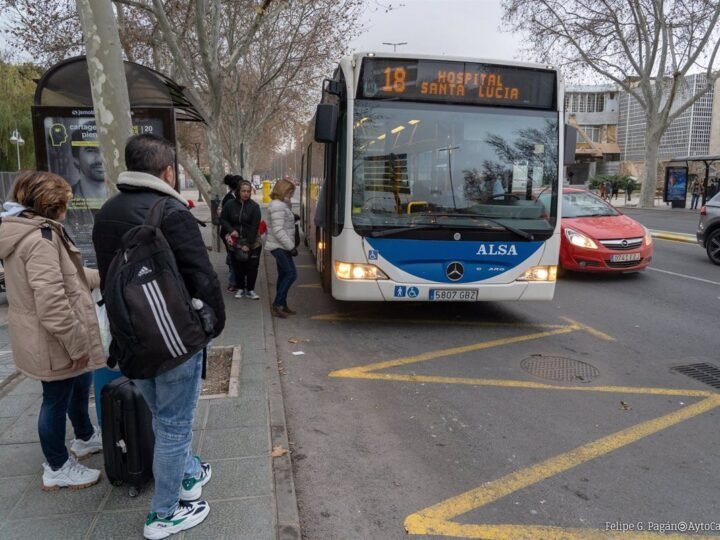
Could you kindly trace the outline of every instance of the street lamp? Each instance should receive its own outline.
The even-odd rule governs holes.
[[[396,52],[398,46],[406,45],[408,43],[406,42],[384,42],[381,44],[386,45],[393,46],[393,52]]]
[[[16,128],[12,133],[10,138],[10,142],[16,145],[17,162],[18,172],[21,168],[20,153],[20,148],[25,142],[21,136],[19,131]]]

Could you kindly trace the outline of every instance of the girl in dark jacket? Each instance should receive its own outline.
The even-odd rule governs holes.
[[[224,196],[218,209],[218,219],[221,215],[222,209],[231,201],[237,198],[237,190],[243,177],[229,174],[224,177],[223,183],[230,189]],[[231,254],[225,241],[225,237],[230,231],[225,230],[221,223],[218,227],[218,234],[220,238],[225,245],[227,253],[226,262],[229,270],[229,274],[227,292],[235,293],[238,289]]]
[[[223,208],[221,216],[221,223],[222,227],[236,243],[236,249],[242,250],[249,255],[247,260],[240,262],[233,256],[233,261],[237,290],[234,298],[241,298],[245,297],[255,300],[260,299],[254,290],[259,267],[262,244],[258,231],[261,218],[261,213],[259,205],[251,199],[252,187],[248,181],[242,181],[239,186],[237,198],[228,202]]]

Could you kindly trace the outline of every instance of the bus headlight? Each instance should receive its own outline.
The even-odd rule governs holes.
[[[585,235],[578,232],[570,228],[566,228],[565,233],[566,237],[571,244],[575,246],[587,249],[598,249],[597,244],[590,238]]]
[[[388,278],[386,274],[376,266],[368,264],[350,263],[335,261],[335,271],[338,278],[345,280],[383,280]]]
[[[549,282],[556,281],[557,277],[557,266],[553,265],[546,266],[534,266],[525,271],[523,275],[516,279],[518,281],[544,281]]]

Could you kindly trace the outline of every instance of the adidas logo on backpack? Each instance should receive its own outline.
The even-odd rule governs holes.
[[[152,378],[179,365],[207,345],[211,337],[204,329],[199,312],[193,308],[191,299],[177,266],[174,254],[160,228],[167,197],[161,197],[151,208],[145,223],[132,228],[123,235],[120,248],[112,259],[105,278],[103,294],[113,337],[109,356],[118,363],[123,374],[129,378]],[[215,313],[204,314],[211,317],[214,326]],[[147,274],[154,274],[150,282],[147,278]]]

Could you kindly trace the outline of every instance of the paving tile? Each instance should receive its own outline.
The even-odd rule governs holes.
[[[28,489],[20,502],[10,515],[10,519],[30,518],[34,516],[48,516],[62,514],[69,514],[93,511],[98,509],[104,496],[110,488],[109,482],[103,477],[97,485],[84,489],[78,490],[64,489],[46,492],[40,489],[41,476],[37,476],[37,489]]]
[[[261,362],[242,364],[241,368],[240,379],[241,382],[252,381],[260,381],[264,382],[266,378],[266,370],[265,361]]]
[[[142,539],[143,526],[148,510],[146,508],[120,512],[104,512],[100,514],[94,527],[88,536],[93,540],[138,540]]]
[[[149,510],[151,501],[154,492],[152,480],[142,487],[138,496],[134,497],[130,497],[128,493],[128,486],[124,485],[118,486],[112,486],[108,497],[102,511],[115,510],[126,510],[133,509],[137,510],[142,509],[146,514]]]
[[[17,501],[21,498],[26,489],[32,484],[37,485],[37,478],[32,476],[20,477],[5,479],[0,483],[0,501],[3,501],[0,505],[0,520],[6,519]]]
[[[270,458],[261,457],[211,462],[212,468],[212,477],[209,483],[203,487],[203,498],[209,500],[247,497],[256,496],[269,496],[271,492],[272,478],[270,464]]]
[[[32,394],[24,394],[20,395],[9,395],[0,399],[0,417],[13,417],[20,416],[27,413],[29,409],[34,405],[37,407],[35,411],[39,411],[39,405],[41,400],[40,396]]]
[[[231,429],[205,430],[202,454],[203,459],[208,460],[243,457],[265,456],[269,454],[269,436],[267,426],[252,426]]]
[[[2,434],[16,422],[17,418],[15,417],[8,417],[4,418],[0,417],[0,435]]]
[[[185,532],[183,538],[189,540],[202,539],[213,540],[220,539],[245,540],[269,540],[274,539],[272,501],[268,496],[260,498],[212,503],[209,516],[203,523]]]
[[[12,444],[0,445],[0,478],[12,477],[30,475],[39,475],[42,471],[42,464],[45,460],[39,443],[31,443],[29,444]]]
[[[246,399],[265,400],[267,399],[267,395],[264,382],[241,380],[239,391],[239,397]]]
[[[42,383],[39,381],[27,378],[23,378],[23,380],[16,385],[16,386],[7,394],[11,396],[18,395],[33,394],[42,395]]]
[[[75,515],[40,519],[14,520],[8,521],[0,532],[3,540],[38,540],[42,539],[83,540],[93,520],[93,514],[77,514]]]
[[[209,406],[207,400],[199,400],[198,404],[195,412],[192,429],[202,429],[206,414],[206,412]]]
[[[210,412],[206,427],[207,429],[232,428],[246,426],[261,425],[268,426],[267,409],[267,399],[249,399],[244,396],[240,398],[233,398],[229,400],[218,400],[210,405]]]

